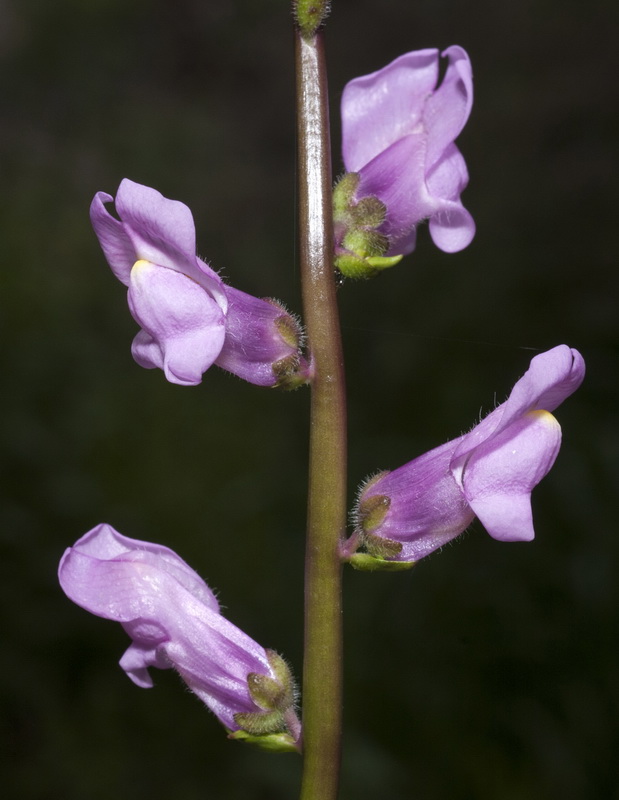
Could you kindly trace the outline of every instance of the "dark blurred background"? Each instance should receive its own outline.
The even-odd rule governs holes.
[[[299,673],[302,653],[302,588],[308,393],[259,390],[213,368],[198,389],[179,388],[132,363],[129,347],[136,328],[126,309],[125,291],[107,267],[88,222],[88,204],[97,190],[113,193],[124,175],[189,204],[196,220],[200,253],[234,285],[256,295],[274,295],[300,311],[299,273],[295,255],[294,127],[291,19],[286,0],[0,0],[0,193],[2,423],[0,557],[2,785],[19,800],[289,799],[297,795],[300,761],[293,755],[272,756],[233,743],[172,672],[156,672],[154,690],[136,689],[116,665],[129,640],[120,627],[90,616],[63,597],[54,574],[63,550],[97,522],[108,521],[126,535],[171,545],[219,591],[228,616],[257,640],[286,654]],[[350,400],[350,490],[376,468],[392,468],[464,431],[505,397],[534,354],[563,342],[582,350],[589,368],[585,384],[558,412],[565,441],[557,465],[533,495],[537,538],[532,544],[498,544],[476,523],[467,535],[408,574],[345,574],[346,690],[342,800],[511,800],[617,798],[619,554],[616,495],[618,455],[617,89],[618,6],[612,1],[335,0],[328,31],[335,171],[340,171],[338,104],[345,81],[378,68],[409,49],[460,44],[470,52],[477,83],[473,115],[459,142],[472,177],[463,199],[479,225],[473,245],[458,255],[441,254],[422,230],[417,251],[394,270],[371,283],[347,284],[340,292]]]

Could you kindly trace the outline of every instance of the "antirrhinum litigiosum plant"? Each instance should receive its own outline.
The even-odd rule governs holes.
[[[324,0],[294,2],[297,133],[299,257],[303,300],[302,321],[276,300],[257,298],[227,284],[197,253],[194,218],[186,205],[125,177],[113,195],[97,191],[90,209],[92,224],[113,274],[128,288],[128,309],[139,327],[131,351],[139,366],[161,369],[169,382],[187,386],[200,384],[206,371],[214,364],[257,386],[292,389],[308,385],[311,391],[304,656],[300,696],[289,664],[276,650],[264,648],[223,615],[213,591],[174,551],[162,545],[128,538],[107,524],[99,524],[66,550],[59,567],[59,581],[68,597],[91,613],[120,623],[131,641],[119,664],[137,687],[152,687],[151,669],[174,669],[225,728],[227,735],[271,750],[300,752],[303,759],[301,800],[335,800],[338,791],[342,722],[342,564],[369,571],[407,569],[463,532],[476,516],[490,535],[501,541],[530,541],[534,535],[530,493],[551,468],[561,445],[561,428],[551,413],[578,388],[584,377],[584,361],[577,351],[563,344],[535,357],[506,400],[471,430],[392,471],[378,473],[363,483],[352,511],[353,530],[347,535],[345,384],[336,289],[346,278],[372,278],[413,252],[421,224],[427,220],[431,238],[442,251],[456,254],[472,241],[476,225],[460,199],[469,179],[465,159],[454,142],[470,116],[473,99],[472,61],[461,46],[407,52],[375,72],[350,81],[342,95],[343,171],[333,186],[323,28],[330,9]],[[446,75],[439,80],[439,58],[447,59]],[[209,408],[209,418],[216,424],[217,408]]]

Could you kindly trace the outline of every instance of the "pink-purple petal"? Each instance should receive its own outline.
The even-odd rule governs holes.
[[[118,189],[115,201],[117,211],[122,221],[124,231],[134,247],[137,260],[143,260],[185,274],[208,291],[218,303],[224,312],[226,311],[226,294],[221,279],[206,263],[197,258],[195,227],[190,209],[183,202],[167,199],[156,190],[124,178]]]
[[[585,372],[584,360],[579,352],[565,345],[560,345],[533,358],[527,371],[515,384],[507,400],[487,416],[463,438],[454,454],[451,471],[460,472],[468,453],[491,436],[497,435],[514,421],[530,411],[537,410],[553,411],[580,386],[584,378]]]
[[[439,160],[425,177],[429,194],[435,199],[437,209],[430,219],[429,230],[434,243],[442,250],[450,253],[457,252],[468,246],[474,237],[476,228],[473,218],[460,202],[460,195],[468,182],[468,173],[464,159],[456,146],[452,143],[447,147]]]
[[[428,137],[428,148],[426,166],[428,171],[442,155],[447,147],[459,136],[470,115],[473,97],[472,68],[467,54],[460,46],[453,46],[444,51],[441,55],[449,58],[449,65],[444,78],[439,87],[428,98],[424,108],[424,124]]]
[[[158,342],[146,331],[142,329],[137,333],[132,342],[131,347],[131,354],[137,364],[142,367],[148,369],[159,369],[164,370],[164,354],[162,349]]]
[[[390,497],[390,506],[378,530],[373,533],[402,544],[402,550],[395,560],[404,561],[417,560],[426,556],[463,532],[473,520],[474,514],[449,471],[449,465],[455,442],[448,442],[378,479],[361,496],[362,501],[378,494]]]
[[[509,542],[518,541],[532,541],[535,537],[533,522],[530,493],[508,496],[501,493],[494,495],[489,494],[478,498],[474,502],[473,510],[488,533],[496,540]]]
[[[421,124],[425,101],[436,85],[438,74],[438,49],[427,49],[404,54],[379,71],[351,80],[344,89],[341,107],[342,121],[343,159],[348,172],[357,172],[376,156],[403,136],[415,132],[415,128]]]
[[[431,217],[429,223],[429,230],[434,244],[444,252],[449,253],[459,252],[468,246],[474,237],[476,228],[474,221],[470,213],[458,202],[442,200],[438,203],[439,208]]]
[[[184,385],[195,385],[201,383],[202,375],[214,362],[221,350],[225,336],[225,320],[222,310],[210,294],[188,277],[181,273],[145,262],[137,262],[131,273],[128,299],[131,312],[135,319],[157,344],[161,353],[161,362],[167,378],[172,382]]]
[[[466,463],[462,475],[462,488],[467,501],[490,535],[502,541],[530,541],[534,536],[530,503],[530,494],[533,489],[551,469],[558,454],[561,442],[561,430],[557,421],[548,411],[528,412],[497,435],[489,439],[474,450]]]
[[[168,659],[164,652],[155,646],[149,646],[132,644],[125,652],[119,661],[119,665],[135,685],[141,688],[151,688],[155,685],[149,670],[150,668],[167,669],[172,668],[172,664]]]
[[[389,237],[390,247],[387,256],[409,252],[414,248],[414,234],[416,223],[430,216],[437,209],[434,200],[428,193],[425,181],[424,165],[426,140],[422,133],[415,133],[403,137],[382,152],[361,170],[357,197],[376,196],[385,204],[389,212],[380,230]]]
[[[128,560],[147,562],[171,574],[177,581],[214,611],[219,611],[219,604],[213,592],[196,572],[172,550],[162,545],[136,540],[121,534],[108,524],[103,523],[97,526],[86,534],[72,548],[85,555],[102,560],[107,560],[127,558]]]
[[[135,249],[131,240],[127,234],[122,223],[111,215],[105,207],[105,203],[113,201],[111,195],[99,191],[94,197],[90,207],[90,219],[107,261],[114,274],[123,284],[128,285],[131,268],[137,259]]]
[[[435,197],[459,202],[460,195],[468,183],[469,176],[465,161],[456,145],[452,143],[446,147],[440,159],[426,173],[426,182],[429,193]]]
[[[172,269],[178,269],[195,263],[196,247],[195,227],[190,209],[182,202],[168,199],[155,189],[136,183],[128,179],[123,179],[117,191],[115,202],[117,211],[138,254],[138,258]]]

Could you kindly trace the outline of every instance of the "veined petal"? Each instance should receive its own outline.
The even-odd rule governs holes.
[[[527,414],[515,422],[500,434],[491,438],[473,451],[465,465],[462,476],[462,486],[464,494],[475,513],[490,535],[501,541],[531,541],[534,537],[530,499],[531,491],[551,469],[558,453],[561,441],[561,429],[555,418],[548,411],[534,411]]]
[[[202,375],[213,363],[221,351],[225,335],[225,320],[221,308],[208,292],[184,274],[140,260],[131,271],[128,300],[132,315],[157,344],[161,353],[161,363],[169,381],[185,385],[195,385],[201,383]],[[140,350],[139,355],[144,356],[144,351]]]
[[[275,677],[263,648],[237,627],[220,615],[208,614],[207,626],[201,631],[197,624],[189,636],[172,641],[165,646],[166,654],[189,687],[219,718],[228,729],[235,730],[239,727],[234,720],[234,714],[240,712],[255,712],[257,708],[250,696],[247,685],[247,675],[252,672]]]
[[[406,254],[414,250],[416,226],[422,221],[429,218],[431,235],[436,245],[445,252],[456,252],[466,247],[471,241],[475,232],[475,224],[470,214],[459,201],[462,182],[467,176],[463,159],[456,147],[452,147],[427,182],[424,168],[426,141],[426,134],[418,133],[405,136],[375,158],[361,170],[358,196],[375,195],[388,207],[388,216],[379,231],[389,237],[390,247],[387,255]]]
[[[414,133],[422,121],[423,109],[429,94],[435,89],[438,76],[438,49],[427,49],[408,53],[399,57],[382,69],[350,81],[344,89],[341,102],[343,153],[344,163],[348,172],[357,172],[376,156],[403,136]]]
[[[103,523],[95,527],[76,542],[73,548],[83,554],[101,560],[120,560],[141,561],[166,572],[170,575],[208,607],[215,611],[219,611],[219,604],[213,592],[198,574],[181,558],[172,550],[162,545],[136,540],[121,534],[108,524]]]
[[[113,201],[111,196],[103,192],[98,192],[93,199],[90,208],[90,219],[106,258],[115,276],[125,285],[129,285],[129,277],[131,269],[137,258],[135,249],[121,222],[112,216],[105,207],[105,203]]]
[[[449,65],[443,81],[436,91],[429,97],[424,107],[423,120],[428,136],[428,147],[426,165],[428,171],[441,158],[445,150],[460,134],[470,115],[473,99],[472,67],[469,58],[465,50],[458,46],[453,46],[444,51],[441,55],[449,58]]]

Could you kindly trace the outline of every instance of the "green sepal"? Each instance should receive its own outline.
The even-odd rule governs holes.
[[[386,205],[375,196],[366,196],[350,207],[349,212],[352,219],[357,225],[376,229],[385,222],[386,214]]]
[[[366,258],[366,262],[378,272],[396,265],[403,259],[404,255],[396,255],[398,256],[386,257],[371,257]]]
[[[403,547],[401,543],[388,538],[374,535],[370,533],[366,533],[363,537],[363,544],[370,555],[379,558],[392,558],[400,554]]]
[[[366,553],[354,553],[348,560],[352,567],[360,571],[404,571],[413,568],[417,562],[391,561],[372,556]]]
[[[285,727],[284,713],[280,711],[273,711],[269,712],[236,712],[233,717],[235,722],[241,729],[247,733],[258,736],[269,734],[282,732]]]
[[[337,182],[333,191],[333,212],[337,244],[336,249],[335,266],[343,276],[355,279],[365,279],[373,277],[381,271],[399,263],[403,255],[388,257],[384,255],[389,250],[389,238],[379,230],[386,218],[387,207],[378,197],[371,195],[355,200],[361,176],[357,173],[346,173]]]
[[[369,268],[365,260],[351,254],[343,254],[335,256],[335,266],[344,277],[355,279],[363,279],[371,277],[375,274],[375,270]]]
[[[284,658],[273,649],[266,649],[266,655],[270,665],[281,687],[281,692],[277,700],[276,708],[282,711],[286,711],[294,704],[297,697],[297,688],[290,667]]]
[[[343,175],[336,184],[333,191],[333,212],[335,221],[347,220],[349,218],[351,207],[354,203],[354,197],[360,181],[360,174],[352,172]]]
[[[302,342],[303,336],[303,330],[298,320],[286,311],[280,303],[268,298],[267,302],[280,308],[284,313],[274,320],[274,324],[279,334],[284,342],[291,347],[295,348],[299,348]]]
[[[389,241],[387,237],[375,230],[370,230],[362,228],[352,228],[345,236],[342,242],[342,247],[346,250],[361,258],[366,259],[369,257],[382,257],[389,247]]]
[[[303,386],[308,385],[311,381],[311,375],[307,370],[298,370],[299,362],[297,358],[297,363],[293,365],[294,369],[289,369],[290,363],[293,363],[287,361],[282,364],[283,360],[274,364],[273,369],[277,381],[272,388],[282,389],[286,391],[294,391]]]
[[[261,709],[266,711],[281,710],[280,705],[285,690],[278,681],[266,675],[255,673],[250,673],[247,677],[247,682],[250,695],[254,703]]]
[[[287,390],[294,390],[310,382],[310,377],[306,369],[302,369],[302,362],[298,354],[292,354],[273,363],[271,368],[277,381],[273,384],[273,388],[281,388]]]
[[[380,525],[383,521],[391,505],[391,500],[389,496],[385,495],[371,495],[360,501],[355,513],[355,517],[365,534],[369,533]]]
[[[370,256],[363,258],[349,253],[335,256],[335,266],[343,276],[354,279],[366,279],[374,277],[380,272],[399,263],[403,259],[403,255],[390,257],[374,256]]]
[[[232,740],[241,741],[251,744],[272,752],[298,752],[298,748],[295,743],[291,735],[283,732],[260,735],[254,735],[242,730],[238,730],[228,734],[228,738]]]

